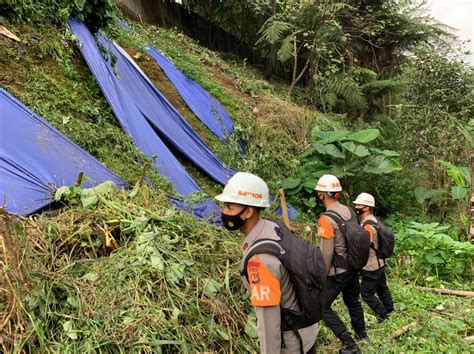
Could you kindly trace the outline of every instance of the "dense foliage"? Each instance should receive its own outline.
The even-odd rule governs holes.
[[[94,32],[101,28],[106,26],[109,22],[116,20],[117,10],[116,0],[76,0],[72,1],[68,0],[2,0],[0,3],[0,14],[10,16],[19,21],[40,21],[45,20],[57,23],[65,23],[70,16],[74,16],[86,23]]]
[[[64,208],[29,218],[0,217],[9,223],[9,233],[0,228],[0,322],[0,351],[115,352],[251,352],[257,349],[255,322],[237,272],[240,253],[239,240],[231,234],[173,209],[164,196],[173,192],[168,182],[150,167],[153,162],[141,155],[121,128],[76,48],[65,23],[70,14],[85,20],[94,30],[102,28],[129,52],[136,62],[225,163],[258,174],[268,181],[273,194],[283,185],[290,201],[302,211],[297,228],[310,238],[318,210],[313,189],[319,175],[334,173],[342,179],[346,204],[363,190],[376,195],[376,214],[390,217],[386,222],[396,230],[396,252],[386,266],[397,309],[388,322],[379,325],[369,309],[366,318],[372,343],[361,345],[364,352],[472,352],[472,345],[464,339],[473,329],[472,299],[449,298],[421,291],[417,285],[472,289],[473,246],[465,242],[469,224],[467,203],[471,178],[468,163],[474,127],[473,69],[461,60],[452,37],[422,13],[422,8],[410,1],[327,0],[317,1],[277,0],[183,1],[184,5],[254,47],[257,69],[240,58],[209,51],[176,31],[135,23],[129,33],[115,25],[116,5],[115,0],[0,1],[1,23],[23,39],[16,43],[0,35],[0,84],[132,185],[145,177],[156,189],[138,183],[132,191],[117,192],[111,184],[85,190],[76,185],[59,188],[57,196]],[[224,105],[236,123],[235,139],[223,145],[193,115],[142,50],[151,41],[187,75],[198,82]],[[180,161],[209,196],[221,189],[180,156]],[[339,341],[323,325],[317,340],[322,351],[337,351]],[[419,323],[400,340],[388,340],[395,330],[415,320]],[[246,141],[245,154],[236,141]],[[347,311],[340,311],[344,320],[349,321]]]
[[[412,221],[406,224],[397,225],[397,246],[396,251],[398,255],[399,269],[405,276],[422,284],[427,283],[435,284],[440,281],[455,282],[470,281],[474,275],[473,273],[474,267],[474,246],[466,242],[457,240],[457,232],[449,225],[441,225],[438,223],[432,223],[424,224]]]
[[[339,176],[345,188],[344,193],[347,201],[354,200],[357,192],[361,187],[361,181],[369,182],[384,174],[390,174],[401,169],[398,160],[399,154],[393,151],[380,149],[374,146],[369,148],[368,144],[375,141],[380,133],[378,129],[370,129],[353,132],[344,130],[324,131],[314,129],[313,134],[313,146],[301,156],[302,161],[298,177],[285,179],[281,184],[289,196],[304,193],[305,197],[302,201],[307,208],[314,209],[317,203],[314,188],[318,179],[325,174],[333,174]],[[378,195],[375,190],[367,190],[375,195],[379,201],[384,200],[386,195]],[[297,204],[299,198],[294,198]]]

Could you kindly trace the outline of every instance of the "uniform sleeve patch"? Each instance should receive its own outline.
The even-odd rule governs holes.
[[[281,292],[279,279],[275,277],[261,260],[257,257],[253,257],[248,263],[247,270],[251,293],[251,304],[254,306],[275,306],[279,304],[281,299]]]
[[[318,229],[318,236],[322,238],[329,239],[333,237],[334,235],[334,230],[330,223],[329,218],[324,215],[319,218]]]

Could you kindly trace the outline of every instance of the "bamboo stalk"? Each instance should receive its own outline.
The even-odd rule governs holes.
[[[282,187],[279,191],[280,195],[280,201],[282,209],[283,219],[286,226],[290,229],[291,229],[289,217],[288,208],[286,201],[286,197],[283,189]]]
[[[474,297],[474,292],[472,291],[455,290],[449,289],[435,288],[421,287],[417,287],[421,290],[426,291],[433,292],[446,295],[451,295],[467,297]]]
[[[414,321],[405,326],[395,332],[394,333],[391,338],[393,339],[397,339],[405,334],[410,330],[418,325],[418,321]]]

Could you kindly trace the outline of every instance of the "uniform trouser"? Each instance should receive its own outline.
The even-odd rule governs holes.
[[[364,300],[368,305],[376,314],[379,318],[383,319],[387,318],[388,313],[393,312],[393,302],[390,291],[387,284],[387,277],[383,266],[382,268],[374,271],[362,271],[361,294]],[[376,293],[378,295],[377,299]]]
[[[358,273],[359,272],[350,270],[335,276],[328,276],[327,281],[327,288],[325,302],[325,308],[323,314],[323,319],[325,323],[333,332],[339,338],[347,329],[345,325],[331,307],[332,303],[342,291],[343,300],[349,311],[352,326],[356,334],[360,337],[365,337],[366,335],[363,310],[359,300],[360,288]]]

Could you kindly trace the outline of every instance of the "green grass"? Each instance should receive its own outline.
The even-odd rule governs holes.
[[[364,304],[365,319],[371,344],[360,343],[363,352],[374,353],[431,353],[435,352],[452,353],[470,353],[474,348],[473,342],[465,341],[465,337],[473,335],[474,323],[474,299],[442,295],[421,291],[417,287],[398,278],[393,278],[389,277],[389,284],[395,304],[395,310],[387,321],[380,324],[371,310]],[[336,351],[340,346],[340,342],[327,328],[323,328],[320,333],[319,340],[323,352]],[[350,320],[347,311],[340,298],[335,305],[338,313],[351,331]],[[398,339],[390,339],[395,332],[413,321],[418,321],[418,325]]]

